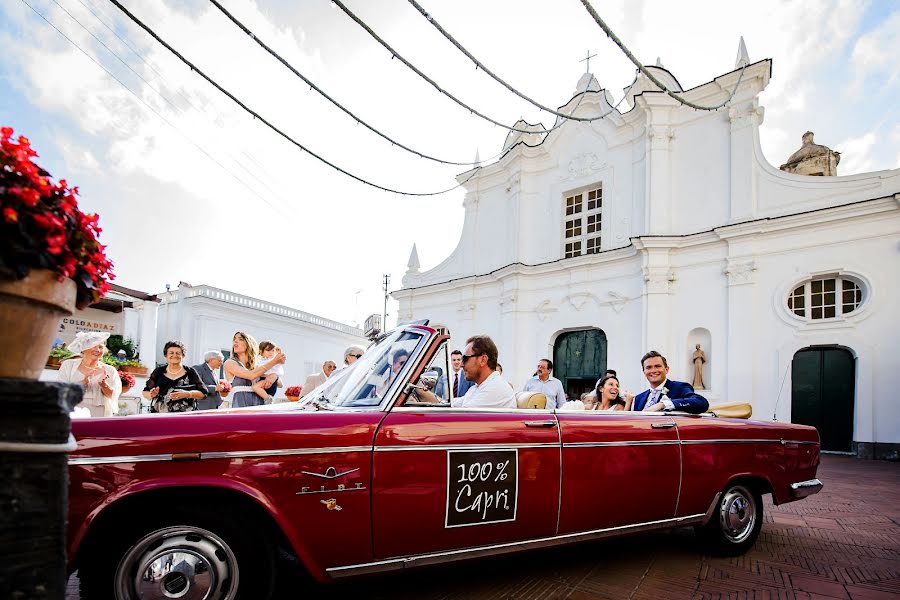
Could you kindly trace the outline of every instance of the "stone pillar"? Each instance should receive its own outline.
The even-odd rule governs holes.
[[[728,112],[731,127],[730,144],[730,190],[729,221],[734,222],[748,220],[755,217],[757,208],[757,190],[755,172],[756,161],[754,155],[758,134],[758,129],[763,119],[763,108],[758,105],[758,97],[751,100],[731,107]]]
[[[748,254],[727,257],[724,272],[727,278],[728,291],[727,300],[726,382],[723,400],[727,402],[736,401],[752,402],[754,398],[754,363],[757,354],[755,341],[756,307],[755,296],[756,290],[755,279],[756,265],[753,255]]]
[[[637,238],[634,246],[643,253],[642,269],[645,285],[643,296],[642,341],[642,353],[651,350],[656,350],[665,356],[672,356],[673,346],[671,342],[672,321],[671,308],[671,296],[674,291],[675,274],[670,264],[668,241],[654,238]]]
[[[0,479],[4,483],[0,489],[0,598],[21,599],[64,599],[66,584],[66,533],[68,474],[67,453],[75,449],[75,441],[71,438],[69,413],[74,405],[81,401],[82,392],[79,386],[66,384],[7,379],[0,379]]]
[[[138,349],[142,363],[152,370],[157,361],[156,353],[157,351],[157,332],[159,305],[157,302],[149,301],[144,301],[141,306],[140,335]]]

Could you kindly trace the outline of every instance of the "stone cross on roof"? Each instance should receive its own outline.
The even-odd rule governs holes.
[[[580,59],[579,62],[586,62],[586,72],[590,73],[589,63],[590,59],[597,56],[597,54],[592,54],[591,55],[589,50],[587,50],[586,54],[587,54],[585,59]]]

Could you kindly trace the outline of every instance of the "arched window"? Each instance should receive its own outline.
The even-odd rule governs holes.
[[[790,294],[787,300],[788,309],[795,315],[806,320],[816,320],[837,318],[851,313],[856,310],[862,305],[866,295],[863,285],[857,280],[846,277],[828,277],[812,279],[796,287]]]

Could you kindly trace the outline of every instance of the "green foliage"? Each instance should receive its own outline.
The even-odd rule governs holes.
[[[124,350],[127,359],[134,359],[136,351],[136,343],[130,338],[123,338],[123,336],[116,334],[109,337],[106,343],[107,349],[112,356],[116,356],[120,349]]]
[[[57,346],[52,348],[49,354],[49,358],[55,358],[63,360],[71,357],[75,355],[63,346]]]

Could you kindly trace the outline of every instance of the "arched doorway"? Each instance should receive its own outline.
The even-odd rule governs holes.
[[[811,347],[802,349],[795,354],[792,361],[792,422],[816,427],[820,433],[822,451],[848,452],[852,450],[855,392],[855,364],[853,354],[846,349],[835,347]]]
[[[607,368],[607,341],[605,333],[601,330],[595,329],[590,329],[562,333],[555,341],[553,354],[554,370],[553,375],[561,381],[569,399],[578,399],[581,394],[592,389],[597,380]]]

